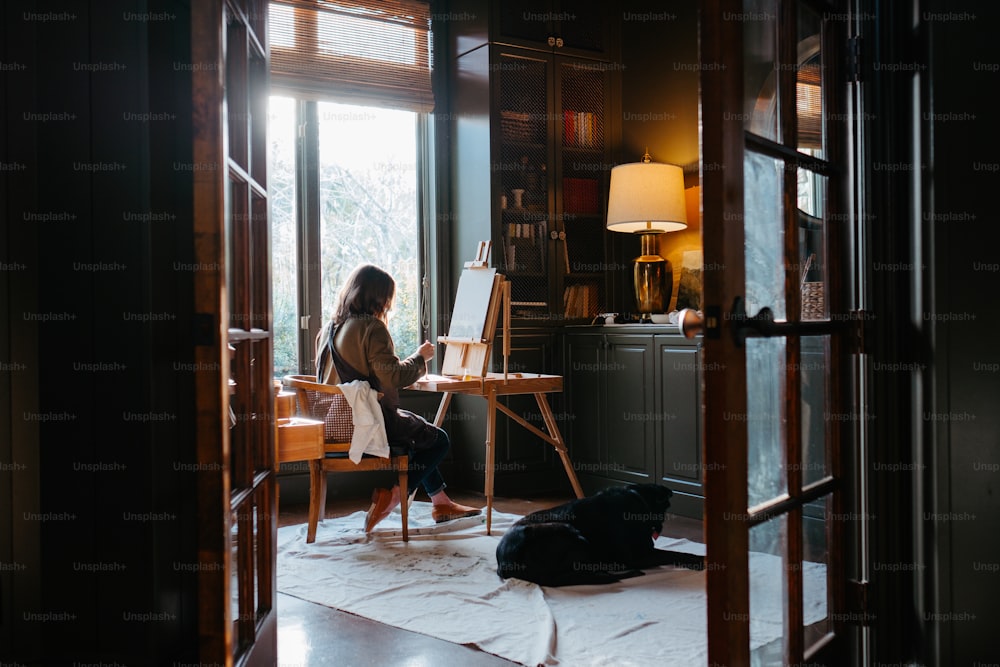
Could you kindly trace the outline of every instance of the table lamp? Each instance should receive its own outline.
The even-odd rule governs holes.
[[[641,255],[634,260],[634,287],[637,307],[643,321],[649,321],[651,313],[665,312],[670,304],[673,286],[673,273],[671,263],[657,253],[657,236],[662,233],[681,230],[687,227],[683,171],[680,166],[652,162],[647,150],[641,162],[624,164],[614,167],[611,172],[607,225],[608,230],[638,234],[641,240]]]

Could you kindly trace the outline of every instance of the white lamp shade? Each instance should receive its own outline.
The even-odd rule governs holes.
[[[669,164],[640,162],[620,165],[612,168],[611,175],[607,221],[607,229],[620,232],[634,232],[651,231],[668,232],[681,230],[687,227],[683,171],[681,167]]]

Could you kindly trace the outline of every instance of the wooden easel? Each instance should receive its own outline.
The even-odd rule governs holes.
[[[508,373],[508,360],[510,352],[510,284],[504,276],[487,267],[491,242],[485,241],[479,244],[476,259],[466,263],[460,282],[449,336],[443,336],[437,339],[447,345],[441,376],[425,376],[409,387],[414,390],[443,393],[433,424],[439,427],[443,424],[452,396],[458,394],[479,396],[487,401],[486,448],[485,462],[486,532],[490,535],[493,498],[495,446],[497,414],[502,413],[554,447],[559,456],[576,496],[581,499],[584,494],[577,478],[556,421],[545,394],[562,391],[562,377],[535,373]],[[498,400],[500,396],[534,395],[548,432],[540,430]],[[488,367],[494,332],[502,310],[504,328],[503,373],[488,373]]]
[[[501,312],[503,313],[503,375],[506,382],[508,371],[508,360],[510,353],[510,284],[503,275],[488,267],[491,241],[480,241],[475,259],[464,264],[465,268],[460,279],[456,301],[455,318],[466,304],[480,300],[487,305],[484,312],[485,318],[480,323],[477,311],[470,313],[471,321],[464,320],[457,325],[453,317],[452,328],[448,336],[439,336],[437,341],[447,345],[440,373],[446,376],[459,377],[463,379],[482,378],[487,376],[494,335]],[[494,274],[490,285],[487,272]],[[451,335],[458,328],[461,334],[471,335]],[[490,290],[488,296],[484,293],[487,286]]]

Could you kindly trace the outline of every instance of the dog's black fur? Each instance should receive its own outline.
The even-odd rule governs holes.
[[[655,549],[652,543],[661,530],[672,492],[669,488],[653,484],[635,484],[622,488],[606,489],[590,497],[574,500],[562,505],[530,514],[516,522],[504,535],[497,548],[498,575],[502,578],[514,577],[547,586],[612,583],[624,578],[642,575],[641,569],[669,564],[698,569],[704,568],[704,557],[683,553]]]

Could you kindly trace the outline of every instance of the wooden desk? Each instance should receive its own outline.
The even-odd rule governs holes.
[[[546,397],[547,393],[562,392],[562,376],[527,373],[509,373],[506,382],[502,373],[489,373],[485,376],[465,380],[458,377],[429,375],[422,378],[408,388],[421,391],[438,392],[443,394],[433,423],[440,427],[444,419],[453,394],[477,395],[487,399],[486,467],[485,482],[487,535],[491,530],[491,516],[493,500],[496,418],[498,410],[534,434],[552,445],[559,455],[577,498],[583,498],[583,492],[569,458],[568,452]],[[534,394],[548,433],[539,429],[498,401],[497,396]]]

